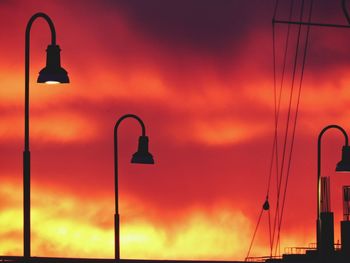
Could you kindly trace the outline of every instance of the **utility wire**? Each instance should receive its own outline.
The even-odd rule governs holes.
[[[254,232],[250,245],[248,250],[247,255],[245,259],[245,261],[247,261],[249,257],[251,250],[251,249],[253,245],[254,240],[259,226],[261,219],[264,209],[263,207],[262,207],[260,212],[256,226]]]
[[[250,246],[247,255],[246,259],[248,258],[258,229],[263,211],[268,210],[269,239],[270,239],[270,251],[272,251],[272,240],[271,221],[270,216],[269,203],[268,201],[270,189],[272,173],[272,170],[275,152],[276,143],[277,135],[276,137],[277,125],[276,120],[278,119],[277,114],[278,116],[277,109],[277,99],[276,70],[275,37],[275,25],[274,23],[276,16],[279,3],[279,0],[275,1],[272,23],[273,31],[272,29],[273,39],[273,69],[274,87],[274,91],[275,119],[275,135],[274,137],[272,150],[271,161],[270,165],[268,182],[267,186],[266,199],[258,219],[258,222],[252,238]],[[269,206],[267,207],[269,208],[265,209],[265,205]]]
[[[286,182],[285,184],[283,198],[281,212],[280,223],[278,231],[278,241],[279,243],[283,216],[286,198],[290,173],[290,170],[294,145],[296,129],[298,117],[300,101],[302,86],[303,80],[306,61],[308,45],[309,45],[310,25],[308,25],[307,30],[304,49],[300,80],[299,86],[298,95],[295,112],[295,116],[292,135],[291,143],[291,147],[289,157],[288,165],[287,169]],[[311,0],[308,18],[308,23],[312,22],[311,21],[313,6],[313,0]]]
[[[268,212],[268,217],[269,229],[270,243],[270,258],[272,258],[272,250],[271,248],[273,248],[272,238],[271,227],[271,214],[269,209]]]
[[[291,25],[288,24],[283,57],[283,63],[281,75],[281,80],[279,94],[278,103],[277,108],[275,114],[275,122],[274,145],[274,152],[276,160],[276,199],[276,205],[274,221],[273,225],[272,238],[270,250],[270,256],[272,256],[273,247],[276,228],[277,224],[279,224],[278,219],[279,221],[279,207],[280,185],[279,171],[278,150],[278,142],[277,144],[278,136],[278,126],[280,110],[281,101],[283,90],[285,76],[287,60],[287,54],[288,54]],[[290,5],[289,12],[289,20],[291,20],[293,15],[294,4],[294,0],[292,0]],[[275,44],[273,48],[274,50],[273,54],[274,56],[274,61],[276,61]],[[270,173],[272,173],[272,168],[273,158],[270,167]],[[274,76],[276,76],[276,68],[274,68]],[[274,32],[275,28],[275,23],[273,23],[273,30]],[[273,38],[276,34],[273,32]],[[272,41],[275,42],[275,37]],[[269,182],[270,180],[271,174],[269,177]],[[275,16],[273,20],[274,22]]]
[[[296,46],[292,76],[291,88],[290,90],[289,101],[285,132],[284,139],[282,157],[280,172],[280,178],[278,188],[278,195],[277,206],[276,211],[279,207],[280,199],[280,194],[283,176],[284,167],[286,155],[288,136],[289,132],[289,128],[291,113],[294,89],[295,78],[296,74],[297,66],[300,41],[301,31],[301,25],[299,25],[298,30]],[[302,0],[302,2],[300,14],[300,21],[302,21],[304,9],[304,0]],[[280,225],[279,219],[280,217],[277,213],[276,215],[278,219],[278,230]],[[279,243],[280,242],[276,242],[275,256],[277,253],[277,248]],[[277,230],[277,241],[279,240],[279,233]]]
[[[276,61],[276,35],[275,24],[274,22],[276,18],[279,2],[279,0],[276,0],[275,5],[272,22],[272,38],[273,60],[273,79],[274,101],[274,135],[273,142],[269,172],[267,191],[266,196],[266,200],[270,199],[269,198],[273,168],[274,161],[276,158],[276,168],[278,172],[278,133],[277,135],[278,127],[278,122],[279,108],[277,108],[277,84]],[[272,253],[273,245],[272,236],[271,221],[270,210],[268,210],[268,224],[269,230],[270,252],[270,257],[272,257]]]
[[[267,192],[266,197],[268,200],[269,196],[273,169],[274,159],[275,161],[277,179],[278,177],[278,165],[279,167],[278,160],[278,125],[280,105],[280,100],[282,92],[282,84],[279,93],[278,106],[277,103],[277,81],[276,62],[277,64],[276,57],[276,30],[274,21],[275,21],[279,4],[279,0],[276,0],[274,12],[272,22],[272,27],[273,59],[273,74],[274,96],[274,134],[272,150],[270,166],[269,171],[269,175]],[[270,252],[270,257],[272,257],[273,241],[271,226],[271,222],[270,209],[269,214],[268,220],[269,228]],[[284,77],[284,73],[285,67],[284,65],[282,72],[282,80]],[[290,27],[288,27],[287,40],[289,37],[289,31]],[[285,55],[283,64],[285,65],[286,61],[286,57]],[[285,52],[286,55],[286,49]]]

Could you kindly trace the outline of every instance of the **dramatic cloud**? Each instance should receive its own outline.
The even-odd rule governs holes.
[[[33,254],[44,256],[69,256],[112,257],[114,200],[113,127],[118,118],[127,113],[138,114],[145,123],[155,161],[155,166],[129,165],[132,153],[136,150],[140,128],[134,120],[125,121],[118,131],[119,147],[120,195],[122,224],[121,235],[121,256],[127,258],[197,259],[241,259],[245,257],[266,192],[274,128],[274,104],[271,18],[273,11],[273,1],[182,1],[138,0],[104,1],[0,1],[1,30],[0,97],[0,254],[17,255],[22,253],[22,167],[24,92],[24,33],[27,20],[36,12],[43,11],[52,17],[57,30],[57,41],[61,48],[62,64],[69,72],[71,84],[49,86],[35,83],[39,70],[45,65],[45,50],[50,41],[49,29],[43,20],[34,22],[31,34],[30,97],[30,118],[33,222],[32,229]],[[350,82],[348,52],[349,41],[345,31],[312,28],[299,112],[289,185],[282,228],[281,247],[308,245],[315,241],[316,147],[318,133],[325,125],[336,123],[348,128],[350,94],[348,88]],[[336,214],[336,223],[341,219],[341,187],[346,181],[346,176],[334,174],[334,165],[338,161],[343,140],[336,132],[329,132],[323,143],[323,175],[332,176],[332,206]],[[292,28],[288,52],[286,74],[280,109],[278,141],[281,155],[288,110],[292,65],[296,43],[296,27]],[[315,5],[314,21],[345,23],[339,7],[327,0]],[[251,255],[269,255],[268,224],[266,213]],[[279,89],[286,31],[286,25],[277,25],[276,31],[277,85]],[[275,173],[270,194],[272,216],[276,206]],[[289,5],[286,1],[278,10],[279,19],[287,19]],[[292,104],[294,109],[298,97],[294,94]],[[296,117],[293,109],[290,120]],[[287,153],[291,147],[287,141]],[[334,232],[339,239],[338,228]]]

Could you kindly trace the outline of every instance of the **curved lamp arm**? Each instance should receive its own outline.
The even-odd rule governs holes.
[[[323,128],[318,137],[318,177],[320,177],[321,163],[321,145],[322,137],[327,130],[332,129],[336,129],[340,131],[341,131],[344,136],[345,142],[345,146],[348,146],[348,136],[346,132],[341,126],[337,125],[329,125],[324,128]]]
[[[50,28],[51,32],[51,41],[52,45],[55,45],[56,43],[56,34],[54,25],[51,19],[47,14],[39,12],[33,15],[28,22],[26,28],[26,40],[29,39],[31,27],[33,23],[36,19],[40,17],[44,19],[48,24]]]
[[[137,120],[141,126],[142,132],[142,136],[144,136],[146,135],[146,131],[145,126],[142,120],[137,116],[133,114],[126,114],[119,118],[115,125],[114,130],[114,153],[115,173],[115,191],[117,194],[118,190],[118,128],[122,121],[128,118],[132,118]],[[114,210],[119,211],[119,205],[117,201],[115,205],[115,207],[117,209]]]
[[[142,136],[145,136],[146,132],[144,123],[143,122],[139,117],[133,114],[126,114],[124,115],[118,119],[118,120],[115,125],[114,130],[114,136],[115,134],[114,138],[116,139],[117,131],[120,124],[124,119],[128,118],[132,118],[137,120],[141,126],[142,130]]]
[[[337,125],[329,125],[324,128],[323,128],[318,137],[318,146],[317,151],[318,155],[317,160],[317,244],[319,249],[320,241],[320,204],[321,184],[320,185],[321,178],[321,143],[322,137],[327,130],[332,129],[336,129],[340,131],[344,136],[345,142],[345,146],[348,146],[348,136],[345,130],[341,127]]]

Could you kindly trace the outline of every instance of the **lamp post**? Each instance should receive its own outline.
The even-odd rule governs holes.
[[[137,116],[133,114],[126,114],[119,118],[115,125],[114,130],[114,156],[115,178],[115,213],[114,217],[115,239],[115,259],[118,260],[120,259],[120,222],[119,209],[118,186],[118,128],[120,124],[124,119],[128,118],[132,118],[137,120],[140,125],[142,130],[142,134],[139,138],[138,145],[138,150],[132,155],[131,163],[148,164],[154,164],[154,160],[152,154],[148,150],[148,138],[146,135],[146,131],[145,126],[142,120]]]
[[[337,163],[336,170],[338,172],[349,172],[350,170],[350,147],[348,144],[348,136],[345,130],[341,127],[337,125],[329,125],[324,128],[323,128],[318,137],[318,148],[317,171],[317,249],[320,250],[321,246],[321,216],[320,209],[321,203],[320,205],[321,199],[320,197],[321,193],[321,140],[323,135],[327,130],[332,129],[336,129],[340,131],[341,131],[344,136],[345,140],[345,144],[342,148],[342,157],[341,161]]]
[[[24,226],[23,230],[24,234],[24,257],[28,259],[31,255],[30,232],[30,158],[29,135],[29,74],[30,42],[30,32],[33,22],[38,18],[43,18],[49,25],[51,33],[51,45],[49,45],[46,51],[47,52],[46,67],[39,72],[39,76],[37,80],[38,83],[45,83],[49,84],[62,83],[69,83],[69,79],[66,71],[60,66],[60,49],[58,45],[56,45],[56,34],[53,22],[45,13],[35,13],[30,19],[26,27],[25,36],[25,133],[24,135],[25,139],[23,157],[23,198],[24,206],[23,210],[24,216]]]

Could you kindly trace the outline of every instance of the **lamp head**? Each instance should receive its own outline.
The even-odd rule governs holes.
[[[40,83],[54,84],[61,83],[69,83],[69,80],[67,72],[64,68],[61,67],[60,58],[60,52],[61,50],[58,45],[49,45],[46,51],[47,52],[46,67],[44,68],[39,72],[39,76],[37,82]]]
[[[342,157],[341,161],[337,163],[336,170],[338,172],[350,172],[350,146],[346,145],[342,147]]]
[[[137,152],[133,154],[131,161],[131,163],[146,164],[154,164],[154,160],[152,155],[148,150],[148,141],[149,141],[147,136],[140,136],[139,139],[138,148]]]

